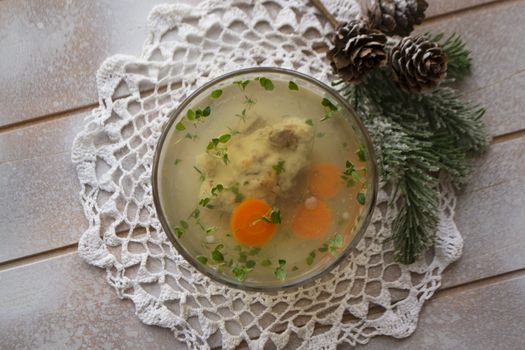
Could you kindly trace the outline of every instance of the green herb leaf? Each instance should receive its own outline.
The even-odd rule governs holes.
[[[244,199],[244,195],[241,194],[239,190],[239,183],[234,183],[229,189],[235,196],[235,202],[238,203],[242,202]]]
[[[182,228],[178,226],[177,226],[174,228],[175,234],[177,237],[177,238],[181,238],[185,232],[186,231]]]
[[[256,255],[260,252],[261,248],[259,247],[256,247],[252,248],[249,252],[248,250],[248,255],[252,256]]]
[[[318,247],[318,251],[321,252],[327,252],[328,250],[328,244],[324,243],[319,249]]]
[[[201,256],[197,256],[196,258],[201,264],[206,265],[208,261],[208,258],[204,256],[200,255]]]
[[[271,222],[274,224],[281,224],[281,218],[280,211],[278,210],[272,210],[271,215]]]
[[[285,163],[285,161],[281,160],[279,160],[278,163],[272,166],[273,169],[276,173],[278,175],[285,171],[284,165]]]
[[[211,189],[211,193],[213,196],[217,196],[218,194],[219,193],[223,191],[224,190],[224,186],[221,184],[219,184],[215,186]]]
[[[190,217],[193,217],[194,219],[198,219],[200,215],[200,211],[199,208],[195,208],[191,214],[190,213]]]
[[[193,121],[195,118],[195,113],[192,109],[188,109],[186,116],[189,119],[187,120]]]
[[[330,239],[329,242],[328,247],[331,255],[334,256],[336,255],[338,249],[342,248],[343,246],[343,237],[339,234],[338,233],[333,237],[335,238]]]
[[[363,192],[359,192],[357,195],[357,200],[359,204],[364,205],[366,201],[366,197],[364,193]]]
[[[224,134],[219,137],[219,142],[222,143],[227,143],[231,138],[231,134]]]
[[[219,143],[219,139],[217,138],[212,138],[212,140],[208,143],[207,148],[207,150],[211,150],[216,148]]]
[[[299,268],[297,266],[293,266],[292,271],[297,271]]]
[[[245,80],[243,81],[234,81],[233,84],[238,86],[241,90],[242,91],[244,91],[245,90],[247,86],[250,82],[249,80]]]
[[[311,126],[313,126],[314,125],[312,119],[309,119],[305,121],[305,123]]]
[[[284,281],[286,278],[286,274],[285,270],[281,267],[279,267],[275,269],[274,274],[277,279],[281,281]]]
[[[298,91],[299,89],[298,85],[294,82],[293,81],[289,81],[288,86],[289,89],[292,90]]]
[[[210,199],[211,198],[209,198],[205,197],[207,198],[203,198],[199,201],[199,205],[201,205],[203,207],[207,207],[208,203],[209,205]]]
[[[266,259],[261,262],[261,266],[266,267],[270,266],[271,264],[271,260],[267,258],[268,259]]]
[[[279,259],[278,262],[279,266],[282,267],[286,264],[286,260],[282,259]]]
[[[224,261],[224,256],[222,252],[219,250],[225,247],[221,244],[219,244],[212,252],[212,260],[219,263]]]
[[[180,224],[183,229],[187,230],[189,227],[188,223],[186,221],[182,220],[180,220]]]
[[[202,114],[204,117],[208,117],[211,113],[211,109],[210,106],[207,106],[203,111],[202,109]]]
[[[361,179],[359,175],[356,171],[356,169],[353,163],[349,161],[346,161],[346,168],[341,177],[346,183],[347,187],[352,187],[356,182],[360,182],[362,180]]]
[[[176,130],[178,131],[182,131],[186,129],[186,128],[182,122],[178,122],[176,125]]]
[[[367,159],[366,150],[364,144],[360,144],[359,147],[358,151],[356,152],[360,161],[365,162]]]
[[[248,272],[245,267],[237,266],[232,269],[232,273],[235,278],[240,282],[244,282],[247,277]]]
[[[320,120],[321,122],[325,121],[334,117],[334,113],[336,112],[332,111],[329,111],[324,114],[324,115]]]
[[[280,212],[281,211],[272,209],[272,210],[260,219],[261,220],[268,223],[275,224],[280,224],[281,222],[281,217]]]
[[[306,259],[306,262],[308,266],[312,265],[316,256],[315,250],[314,250],[310,252]]]
[[[243,109],[241,113],[239,114],[234,115],[239,118],[244,122],[246,122],[246,109]]]
[[[248,106],[248,108],[255,104],[256,102],[253,98],[246,96],[245,97],[244,104]]]
[[[211,96],[210,94],[211,98],[216,99],[220,97],[222,95],[223,91],[221,89],[217,89],[217,90],[212,91]]]
[[[255,79],[258,80],[260,84],[266,91],[270,91],[274,89],[274,87],[273,83],[270,79],[263,77],[259,77]]]
[[[324,97],[321,103],[323,106],[327,107],[330,111],[334,111],[334,112],[338,110],[338,109],[329,99],[325,98]]]
[[[198,138],[197,134],[193,134],[187,133],[185,136],[185,138],[192,140],[192,141],[197,139]]]
[[[225,165],[228,165],[229,161],[229,158],[227,153],[224,153],[222,159]]]
[[[251,269],[255,267],[256,266],[256,262],[253,260],[248,260],[246,263],[246,267]]]

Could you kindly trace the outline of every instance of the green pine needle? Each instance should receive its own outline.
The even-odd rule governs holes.
[[[440,44],[443,50],[448,55],[448,62],[447,81],[460,81],[469,75],[471,71],[471,66],[472,62],[470,54],[470,50],[468,50],[458,34],[454,33],[444,40],[443,41],[444,36],[443,32],[432,37],[428,32],[427,36],[431,40]]]
[[[439,214],[438,197],[439,173],[446,173],[458,187],[465,183],[470,170],[468,154],[481,151],[489,144],[482,118],[485,109],[462,102],[457,91],[445,85],[431,91],[420,94],[412,94],[402,91],[392,82],[388,68],[381,68],[369,73],[360,85],[347,84],[341,81],[333,83],[354,108],[367,128],[375,147],[379,171],[382,181],[390,181],[396,184],[400,207],[398,215],[392,223],[392,240],[394,245],[396,261],[407,264],[412,263],[433,243]],[[448,81],[456,81],[463,78],[469,74],[471,65],[470,53],[456,34],[443,41],[443,34],[430,38],[441,44],[449,59]]]

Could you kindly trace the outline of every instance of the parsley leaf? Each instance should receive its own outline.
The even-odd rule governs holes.
[[[227,143],[231,138],[231,134],[224,134],[219,137],[219,142],[222,143]]]
[[[271,222],[274,224],[281,224],[281,218],[280,211],[278,210],[272,210],[271,215]]]
[[[234,81],[233,84],[236,85],[243,91],[245,90],[247,86],[250,82],[249,80],[243,80],[245,81],[239,80],[241,81]]]
[[[275,224],[280,224],[281,222],[281,217],[280,212],[281,211],[272,209],[270,213],[268,218],[268,214],[267,214],[259,219],[261,220],[268,223]]]
[[[215,247],[215,248],[212,252],[212,260],[218,263],[220,263],[224,261],[224,256],[222,252],[220,251],[224,246],[221,244]]]
[[[291,81],[289,81],[288,86],[289,90],[293,90],[297,91],[299,90],[298,86],[295,82]]]
[[[280,259],[278,260],[279,266],[275,269],[274,274],[277,279],[282,281],[286,279],[286,272],[284,269],[284,265],[286,264],[286,260]]]
[[[207,198],[203,198],[199,201],[199,205],[201,205],[203,207],[207,207],[210,201],[210,198],[206,197]]]
[[[217,196],[218,194],[219,193],[223,191],[224,190],[224,186],[221,184],[219,184],[215,186],[211,189],[211,192],[212,196]]]
[[[359,204],[364,205],[366,201],[366,197],[364,193],[363,192],[359,192],[357,195],[357,200]]]
[[[246,109],[243,109],[241,113],[239,114],[234,115],[239,118],[244,122],[246,122]]]
[[[281,174],[285,169],[284,167],[285,161],[281,160],[279,160],[278,163],[272,166],[273,170],[275,171],[277,175]]]
[[[174,228],[175,234],[177,237],[177,238],[181,238],[182,236],[186,231],[189,227],[188,223],[186,221],[182,220],[179,222],[179,226],[177,226]]]
[[[266,259],[261,262],[261,266],[266,267],[270,266],[271,264],[271,260],[267,258],[268,259]]]
[[[236,183],[229,188],[229,189],[235,196],[235,202],[238,203],[242,202],[244,199],[244,195],[241,194],[239,190],[239,183]]]
[[[359,174],[358,174],[354,165],[351,161],[346,161],[346,168],[341,177],[346,183],[347,187],[351,187],[357,182],[361,180]]]
[[[316,256],[315,250],[311,251],[306,259],[306,262],[308,266],[312,265]]]
[[[260,247],[256,247],[252,248],[249,252],[248,250],[248,255],[253,256],[259,253],[261,249]]]
[[[212,93],[210,95],[211,98],[216,99],[220,97],[222,95],[223,91],[220,89],[219,89],[212,91]]]
[[[258,80],[260,84],[266,91],[270,91],[274,89],[274,87],[273,83],[270,79],[263,77],[259,77],[255,79]]]
[[[329,99],[325,98],[324,97],[321,103],[321,104],[326,107],[331,111],[337,111],[338,109]]]
[[[337,250],[343,247],[343,238],[340,234],[336,234],[333,238],[329,240],[329,245],[328,243],[329,250],[331,255],[334,256],[336,255]]]
[[[364,144],[360,144],[359,147],[358,151],[356,152],[360,161],[365,162],[367,160],[367,156]]]
[[[200,255],[201,256],[197,256],[196,258],[201,264],[206,265],[208,261],[208,258],[204,256]]]
[[[318,248],[319,253],[320,252],[324,252],[328,251],[328,244],[324,243],[320,248]]]
[[[176,130],[178,131],[182,131],[186,129],[186,128],[182,122],[178,122],[176,125]]]

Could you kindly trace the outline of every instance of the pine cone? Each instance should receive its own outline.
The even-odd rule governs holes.
[[[419,92],[424,89],[429,89],[437,86],[445,77],[447,72],[448,58],[440,46],[436,43],[431,41],[425,36],[418,36],[416,37],[405,37],[392,49],[389,56],[389,60],[392,70],[393,79],[398,85],[402,89],[408,92]]]
[[[358,19],[342,24],[338,27],[333,39],[334,47],[327,52],[327,57],[331,62],[331,66],[334,68],[335,72],[340,74],[344,80],[354,83],[358,83],[363,74],[385,63],[387,57],[385,50],[386,36],[377,30],[370,30],[367,20]]]
[[[372,23],[372,27],[379,29],[387,35],[392,35],[407,36],[413,31],[413,25],[422,23],[425,17],[425,11],[428,6],[427,2],[424,0],[372,0],[372,3],[368,11],[368,15]]]

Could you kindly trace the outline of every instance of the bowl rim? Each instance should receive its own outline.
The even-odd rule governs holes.
[[[163,127],[161,134],[157,142],[152,162],[151,184],[152,188],[153,202],[157,216],[166,235],[177,251],[193,268],[217,283],[240,290],[256,292],[271,292],[280,291],[302,286],[321,278],[330,272],[346,258],[360,241],[364,235],[370,223],[376,203],[379,184],[375,152],[368,132],[358,115],[346,100],[333,88],[313,77],[303,73],[289,69],[277,67],[252,67],[235,70],[221,75],[200,86],[181,102],[178,106],[167,113],[168,120]],[[165,216],[160,200],[159,185],[157,181],[161,154],[165,141],[175,122],[188,105],[209,88],[225,80],[239,76],[255,73],[271,73],[282,74],[303,79],[320,88],[334,97],[338,103],[349,111],[364,138],[364,142],[368,152],[369,162],[373,169],[366,169],[372,176],[370,187],[367,191],[367,198],[370,198],[362,215],[363,218],[359,229],[344,250],[334,259],[324,267],[307,278],[296,280],[290,283],[285,283],[278,285],[252,285],[242,282],[236,283],[225,278],[200,264],[194,257],[190,255],[174,236]]]

